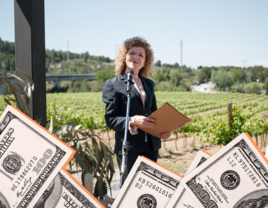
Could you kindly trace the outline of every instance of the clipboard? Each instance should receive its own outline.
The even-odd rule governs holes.
[[[146,132],[156,137],[160,138],[160,133],[165,132],[170,132],[175,130],[181,127],[187,123],[192,121],[192,120],[183,114],[181,113],[173,107],[167,102],[149,116],[151,118],[156,119],[156,124],[154,127],[148,128],[139,128]]]

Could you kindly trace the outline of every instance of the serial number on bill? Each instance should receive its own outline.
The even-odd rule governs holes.
[[[157,185],[154,184],[149,181],[145,181],[147,180],[140,177],[138,181],[135,185],[135,188],[142,189],[144,186],[150,188],[155,191],[161,194],[166,197],[171,198],[172,196],[172,194],[164,189],[163,189]]]

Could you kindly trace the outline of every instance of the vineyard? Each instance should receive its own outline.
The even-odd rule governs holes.
[[[268,131],[267,111],[268,109],[268,97],[261,95],[230,93],[205,94],[201,93],[179,92],[156,92],[157,106],[160,107],[166,102],[170,103],[173,107],[192,119],[193,121],[182,128],[174,132],[175,137],[179,131],[182,135],[197,137],[204,142],[208,142],[220,145],[225,145],[242,132],[247,132],[253,137],[260,138],[260,147],[266,145],[266,138]],[[51,118],[55,119],[54,123],[58,126],[65,123],[74,121],[83,126],[91,131],[100,130],[103,132],[109,131],[104,118],[105,109],[105,105],[102,101],[102,93],[97,93],[91,92],[89,93],[71,93],[47,94],[47,119],[49,122]],[[233,102],[233,112],[232,129],[228,127],[227,108],[227,102]],[[2,113],[6,106],[1,95],[0,106],[0,113]]]

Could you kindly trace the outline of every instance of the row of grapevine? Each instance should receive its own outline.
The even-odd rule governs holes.
[[[267,119],[262,117],[260,113],[268,109],[267,96],[259,95],[231,93],[206,94],[202,93],[176,92],[156,92],[157,103],[158,107],[167,102],[184,114],[190,117],[193,121],[185,127],[181,128],[181,133],[192,135],[199,135],[203,141],[226,145],[233,136],[241,132],[246,132],[255,137],[268,133],[268,128]],[[71,121],[75,121],[91,131],[98,129],[105,131],[110,130],[106,125],[104,117],[105,109],[105,105],[102,101],[102,93],[92,93],[71,93],[47,94],[47,121],[54,117],[56,126],[58,126]],[[233,129],[229,129],[227,115],[227,105],[228,101],[234,103],[233,112]],[[3,96],[0,96],[0,113],[5,109],[6,105],[3,100]]]

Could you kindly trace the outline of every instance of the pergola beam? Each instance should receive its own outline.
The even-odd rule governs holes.
[[[30,101],[29,107],[30,111],[31,118],[37,121],[41,121],[41,125],[44,126],[46,125],[46,82],[45,59],[45,30],[44,7],[44,0],[14,0],[15,26],[15,63],[17,68],[30,75],[33,80],[35,86],[34,88],[33,97]],[[20,73],[16,72],[17,75],[23,79],[28,79]]]

